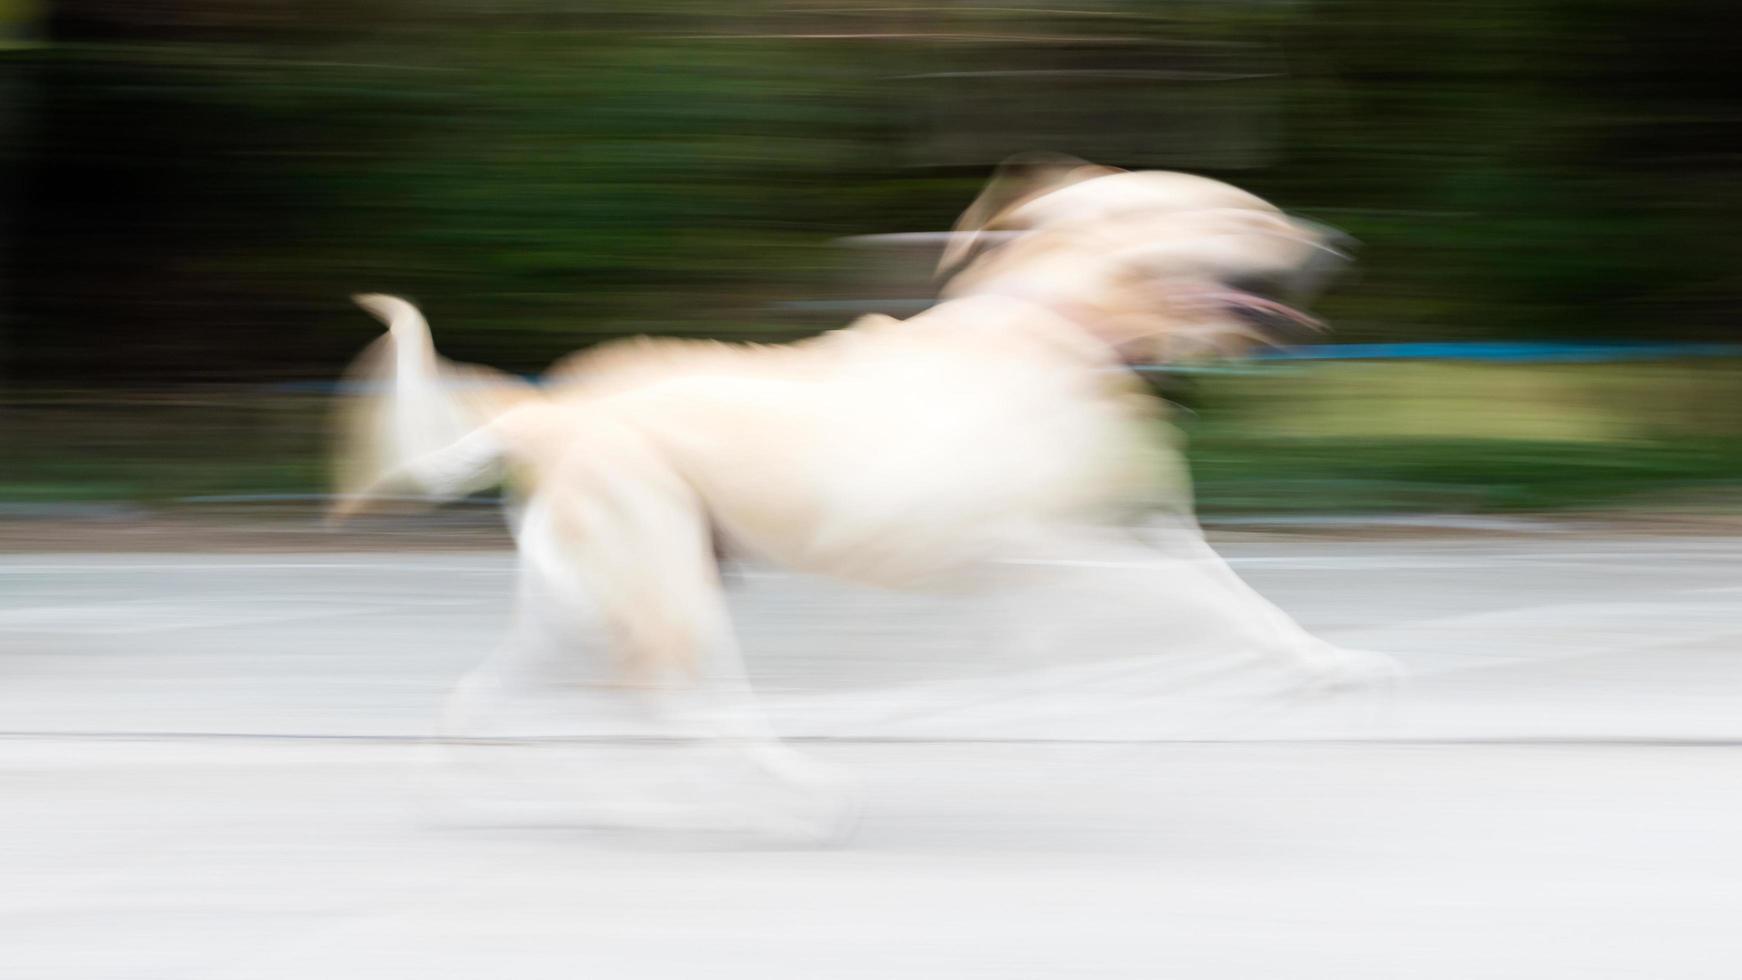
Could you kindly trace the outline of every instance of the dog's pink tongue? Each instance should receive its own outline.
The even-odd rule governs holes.
[[[1227,289],[1221,291],[1220,301],[1231,307],[1247,309],[1282,317],[1311,328],[1319,329],[1324,326],[1322,321],[1292,306],[1241,290]]]
[[[1314,329],[1322,329],[1324,325],[1322,321],[1294,307],[1243,290],[1219,286],[1208,286],[1192,291],[1188,294],[1192,301],[1208,306],[1250,310],[1281,317]]]

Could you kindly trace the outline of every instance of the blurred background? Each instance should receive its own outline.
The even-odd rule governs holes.
[[[656,0],[0,0],[0,439],[0,507],[20,516],[56,509],[281,499],[321,492],[328,385],[377,328],[346,299],[359,290],[405,293],[422,303],[447,354],[531,373],[574,347],[637,332],[782,341],[834,327],[870,308],[905,314],[924,302],[928,285],[902,250],[840,244],[841,237],[946,229],[999,160],[1014,152],[1051,149],[1118,166],[1191,170],[1229,180],[1361,240],[1361,274],[1321,301],[1333,345],[1173,374],[1205,513],[1724,509],[1742,480],[1742,413],[1734,316],[1742,290],[1741,66],[1734,57],[1727,4],[1646,0],[1306,0],[951,2],[930,6],[843,6],[833,2]]]
[[[158,980],[978,977],[1734,980],[1742,856],[1742,619],[1742,336],[1742,78],[1732,2],[1700,0],[1012,0],[847,6],[838,0],[0,0],[0,912],[6,976]],[[448,692],[509,634],[515,565],[493,506],[320,526],[328,419],[343,366],[380,332],[347,296],[376,290],[415,298],[449,357],[532,373],[576,347],[635,333],[784,341],[928,302],[928,255],[875,235],[946,230],[1005,156],[1035,150],[1223,178],[1360,239],[1359,269],[1318,304],[1335,331],[1318,345],[1154,375],[1181,408],[1201,510],[1236,573],[1329,642],[1396,655],[1410,683],[1391,700],[1300,699],[1266,657],[1190,657],[1201,613],[1186,562],[1061,561],[1031,590],[979,599],[868,591],[754,568],[733,580],[731,611],[774,726],[866,790],[858,835],[836,850],[649,840],[585,830],[589,818],[649,788],[642,740],[496,746],[499,780],[441,782],[430,750]],[[679,780],[671,813],[719,804],[739,771],[721,758],[720,782]],[[543,717],[608,731],[625,716],[554,701]]]

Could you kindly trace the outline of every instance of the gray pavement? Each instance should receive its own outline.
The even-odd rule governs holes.
[[[772,713],[807,749],[862,781],[867,810],[853,839],[827,850],[587,831],[562,824],[458,816],[428,789],[431,719],[442,693],[504,627],[511,566],[506,554],[0,555],[0,977],[529,977],[1732,977],[1742,971],[1742,712],[1742,539],[1539,534],[1352,541],[1248,538],[1223,549],[1260,590],[1329,638],[1398,655],[1413,679],[1379,723],[1309,704],[1276,723],[1201,729],[1164,724],[1173,678],[1129,659],[1007,664],[987,638],[984,605],[860,591],[759,571],[736,596],[741,630]]]

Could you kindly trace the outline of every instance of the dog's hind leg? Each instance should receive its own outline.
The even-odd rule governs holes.
[[[849,830],[857,811],[857,796],[849,780],[833,769],[796,750],[780,739],[754,696],[718,579],[706,573],[686,581],[665,580],[668,591],[690,594],[683,597],[697,648],[696,668],[646,692],[653,712],[676,737],[694,740],[700,757],[715,757],[721,781],[708,780],[723,797],[703,803],[736,809],[757,828],[816,841],[834,840]],[[731,777],[733,769],[750,777],[749,782]]]
[[[629,653],[631,671],[637,659],[650,657],[658,679],[638,675],[637,697],[649,708],[658,726],[678,739],[693,740],[699,758],[716,757],[720,779],[700,778],[722,797],[700,802],[703,807],[718,805],[737,810],[755,825],[784,835],[824,841],[845,832],[856,809],[855,797],[845,778],[785,743],[778,736],[754,694],[730,615],[712,542],[698,512],[686,510],[682,519],[667,514],[666,527],[646,528],[636,567],[658,573],[657,597],[644,592],[641,598],[608,612],[624,644],[647,644]],[[751,777],[748,782],[730,776],[734,768]],[[698,524],[687,532],[679,529],[693,519]],[[700,539],[701,547],[688,540],[692,532]]]
[[[438,813],[467,822],[599,823],[587,814],[593,805],[589,797],[613,801],[622,793],[605,784],[598,757],[604,753],[587,743],[621,742],[652,730],[646,714],[615,688],[603,624],[584,596],[551,581],[522,552],[516,565],[513,597],[506,631],[483,659],[461,677],[443,701],[437,719],[438,738],[430,754],[429,787]],[[580,768],[592,778],[583,781],[569,778]],[[510,523],[519,531],[519,515],[510,508]]]
[[[507,631],[488,656],[462,677],[446,700],[439,720],[439,735],[450,741],[568,737],[646,735],[647,723],[617,697],[617,678],[603,620],[589,597],[548,580],[523,558],[518,564]],[[588,701],[580,712],[575,704],[540,704],[557,698]],[[588,698],[574,696],[601,691],[611,693]]]
[[[567,646],[586,661],[578,686],[587,697],[582,727],[598,741],[636,741],[649,765],[718,757],[737,764],[693,770],[690,782],[708,788],[685,791],[696,815],[726,807],[760,812],[750,818],[813,836],[832,833],[841,795],[839,781],[779,740],[750,690],[728,610],[709,524],[694,491],[630,433],[603,427],[577,443],[588,448],[564,462],[528,504],[517,528],[523,576],[512,643],[470,677],[452,702],[461,718],[523,678],[539,676],[554,653],[559,662]]]
[[[748,830],[816,841],[837,836],[852,798],[832,774],[779,741],[756,706],[723,613],[693,599],[707,581],[670,579],[664,602],[683,599],[698,648],[696,670],[624,680],[619,649],[626,629],[623,614],[575,591],[573,580],[551,579],[534,560],[523,561],[509,632],[486,660],[465,675],[444,703],[435,774],[443,812],[469,822],[527,822],[669,831]]]

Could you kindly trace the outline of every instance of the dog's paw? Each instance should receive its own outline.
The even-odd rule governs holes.
[[[1400,688],[1406,676],[1401,664],[1392,656],[1378,652],[1337,647],[1328,647],[1320,671],[1326,686],[1333,690],[1348,690],[1390,692]]]
[[[1353,709],[1365,717],[1368,723],[1391,717],[1407,682],[1407,673],[1393,656],[1378,652],[1345,648],[1320,641],[1309,651],[1305,660],[1306,675],[1300,691],[1310,700],[1342,706],[1337,710]]]
[[[748,753],[746,760],[771,783],[760,789],[764,830],[784,840],[816,846],[834,845],[849,839],[856,830],[862,815],[863,795],[857,782],[841,770],[781,744],[757,746]]]
[[[1329,714],[1320,716],[1321,720],[1347,735],[1360,737],[1394,729],[1404,718],[1399,712],[1407,676],[1400,663],[1389,655],[1372,651],[1346,649],[1326,644],[1315,658],[1311,682],[1312,696]]]

